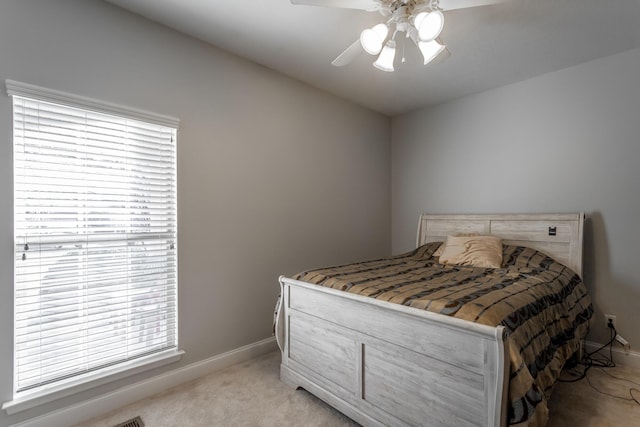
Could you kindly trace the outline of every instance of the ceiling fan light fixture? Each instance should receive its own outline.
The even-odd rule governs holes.
[[[377,60],[373,64],[374,67],[380,70],[388,72],[394,72],[394,62],[396,50],[396,45],[395,40],[392,39],[387,42],[381,52]]]
[[[429,42],[437,38],[440,34],[444,25],[444,15],[438,9],[430,12],[420,12],[414,19],[414,25],[418,31],[418,36],[421,42]]]
[[[399,33],[410,39],[421,52],[425,65],[435,60],[439,62],[450,56],[451,52],[442,43],[440,37],[444,27],[444,11],[485,6],[501,3],[509,0],[330,0],[289,0],[293,4],[302,4],[312,6],[323,6],[380,12],[386,22],[364,30],[357,39],[331,63],[335,66],[344,66],[364,51],[371,55],[378,56],[374,64],[375,68],[389,72],[394,71],[393,63],[395,59],[395,37]],[[404,42],[402,48],[402,62],[405,62]],[[393,36],[388,38],[388,33],[393,30]]]
[[[424,65],[428,64],[436,58],[445,48],[445,46],[441,44],[436,40],[433,40],[429,42],[419,42],[418,47],[421,52],[423,56],[424,61]]]
[[[366,52],[372,55],[377,55],[382,49],[384,40],[385,40],[388,34],[388,29],[387,25],[383,24],[379,24],[371,28],[363,30],[360,37],[360,41],[363,48]]]

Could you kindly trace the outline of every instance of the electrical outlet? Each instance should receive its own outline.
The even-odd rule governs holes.
[[[604,315],[605,321],[605,327],[608,328],[609,322],[610,320],[613,325],[614,328],[617,328],[616,321],[616,316],[614,315],[606,314]]]

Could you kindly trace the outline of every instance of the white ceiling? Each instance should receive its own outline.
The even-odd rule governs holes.
[[[314,86],[364,106],[391,116],[525,79],[640,46],[640,0],[513,0],[497,5],[445,11],[445,27],[441,37],[451,53],[449,58],[439,63],[423,66],[419,60],[419,53],[413,45],[406,44],[406,64],[396,62],[395,73],[385,73],[370,66],[375,58],[364,53],[346,67],[332,67],[330,62],[356,39],[363,29],[383,21],[377,12],[298,5],[293,5],[287,0],[106,0],[111,3]]]

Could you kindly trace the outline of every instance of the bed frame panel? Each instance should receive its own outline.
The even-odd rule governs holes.
[[[452,426],[506,426],[506,403],[509,365],[505,361],[504,327],[494,328],[426,311],[313,285],[281,276],[281,307],[276,318],[276,337],[282,353],[281,380],[295,388],[302,387],[361,424],[367,426],[400,426],[423,425]],[[469,215],[438,215],[422,214],[419,221],[417,244],[446,240],[446,236],[463,232],[475,232],[501,236],[505,242],[525,245],[542,251],[564,262],[581,275],[583,214]],[[555,226],[555,235],[549,231]]]
[[[582,277],[582,265],[584,213],[571,213],[569,214],[485,214],[467,215],[445,214],[422,214],[419,220],[417,238],[417,246],[434,241],[444,241],[448,235],[454,235],[460,233],[474,233],[495,235],[501,237],[504,244],[520,245],[530,247],[549,255],[572,269]]]

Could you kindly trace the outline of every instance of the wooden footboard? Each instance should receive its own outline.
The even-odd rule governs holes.
[[[363,425],[424,426],[506,426],[506,405],[508,365],[505,361],[504,327],[494,328],[438,314],[334,290],[287,278],[281,276],[282,299],[275,332],[282,351],[281,380],[293,387],[302,387]]]

